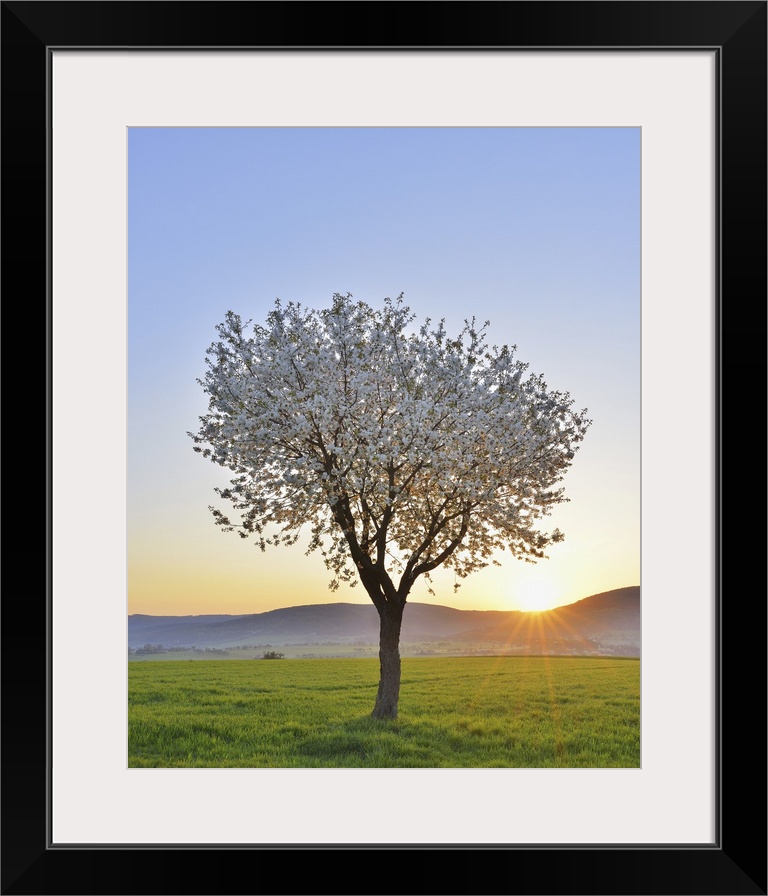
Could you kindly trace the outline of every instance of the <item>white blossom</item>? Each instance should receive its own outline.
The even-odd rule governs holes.
[[[311,532],[309,551],[320,550],[332,576],[331,587],[360,578],[375,603],[404,602],[415,580],[441,565],[453,569],[459,579],[489,564],[498,548],[530,562],[544,557],[547,546],[563,538],[558,529],[546,534],[539,527],[554,506],[567,500],[560,484],[590,423],[566,393],[553,391],[515,357],[515,346],[488,347],[483,326],[470,319],[454,339],[428,319],[415,329],[415,317],[400,298],[385,300],[380,309],[337,293],[330,308],[318,311],[278,300],[263,326],[246,323],[229,311],[208,351],[206,376],[200,382],[209,397],[209,407],[194,438],[195,450],[236,474],[227,488],[215,490],[233,506],[231,516],[211,507],[217,524],[261,545],[295,544],[303,527]]]

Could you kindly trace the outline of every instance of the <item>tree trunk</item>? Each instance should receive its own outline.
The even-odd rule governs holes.
[[[393,719],[397,718],[401,673],[401,665],[399,647],[400,631],[404,607],[388,602],[379,610],[380,620],[380,682],[372,717],[383,719]]]

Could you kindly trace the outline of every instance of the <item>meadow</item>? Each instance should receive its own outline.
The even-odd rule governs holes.
[[[354,659],[146,661],[128,664],[128,767],[387,768],[552,768],[627,768],[640,766],[640,662],[632,658],[509,656],[501,657],[404,658],[398,719],[384,722],[370,718],[378,682],[378,659]]]

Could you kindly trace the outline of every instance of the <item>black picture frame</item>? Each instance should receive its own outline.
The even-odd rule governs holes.
[[[5,439],[5,598],[2,603],[2,894],[393,893],[478,894],[690,894],[726,896],[766,893],[766,601],[763,541],[757,551],[749,512],[764,466],[754,470],[754,444],[764,449],[764,400],[766,302],[766,2],[699,2],[550,2],[398,3],[104,2],[3,2],[1,19],[3,312],[6,368],[3,389]],[[718,194],[717,521],[717,775],[716,839],[712,845],[464,846],[433,844],[388,846],[92,846],[58,848],[50,842],[50,693],[51,510],[50,506],[51,442],[50,317],[50,53],[64,47],[104,49],[177,48],[405,48],[712,49],[718,56]],[[357,35],[356,43],[339,44],[338,18],[343,11],[344,33]],[[363,796],[361,812],[376,812]]]

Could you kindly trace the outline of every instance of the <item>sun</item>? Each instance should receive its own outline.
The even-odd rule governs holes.
[[[521,610],[538,612],[551,609],[559,605],[559,590],[556,583],[545,579],[531,578],[525,578],[516,585],[514,591],[517,602]]]

